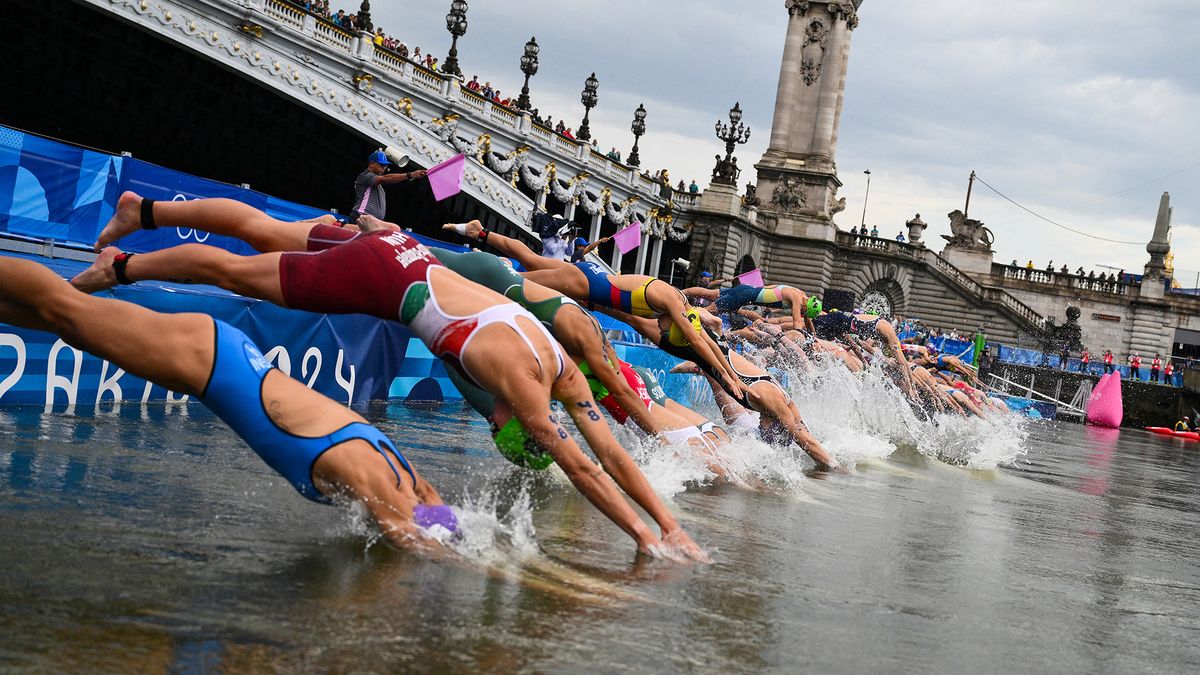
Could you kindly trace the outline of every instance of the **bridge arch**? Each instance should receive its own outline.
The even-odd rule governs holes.
[[[849,287],[857,294],[859,306],[873,312],[885,312],[891,315],[908,312],[908,299],[911,293],[912,273],[908,267],[893,261],[883,260],[873,260],[861,267],[851,276]]]

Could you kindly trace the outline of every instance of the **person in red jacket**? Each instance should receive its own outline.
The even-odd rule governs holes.
[[[1081,353],[1079,361],[1080,365],[1080,372],[1086,374],[1090,372],[1090,355],[1087,349],[1084,348]]]
[[[1171,386],[1175,386],[1174,379],[1174,369],[1172,361],[1168,360],[1164,373],[1164,384]]]
[[[1140,356],[1136,354],[1131,354],[1129,358],[1130,378],[1136,380],[1140,380],[1140,362],[1141,364]]]
[[[1111,350],[1106,349],[1103,356],[1104,368],[1104,374],[1108,374],[1114,372],[1113,360],[1114,358]]]
[[[1159,382],[1159,377],[1162,365],[1160,355],[1156,354],[1152,361],[1150,373],[1150,381],[1157,383]]]

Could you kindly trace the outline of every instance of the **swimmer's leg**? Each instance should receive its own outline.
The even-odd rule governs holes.
[[[260,252],[306,250],[308,234],[315,224],[336,222],[331,216],[300,222],[290,222],[278,220],[255,208],[231,199],[214,198],[188,201],[155,201],[152,207],[152,218],[156,227],[189,228],[204,232],[232,237],[244,241]],[[143,228],[142,197],[128,190],[119,197],[116,213],[103,229],[94,245],[96,252],[124,237]]]
[[[158,251],[130,256],[125,265],[125,275],[130,281],[159,280],[193,284],[210,284],[241,295],[265,300],[285,307],[280,279],[280,253],[269,253],[253,256],[241,256],[215,247],[199,244],[186,244]],[[108,247],[99,254],[93,266],[70,281],[81,291],[93,292],[114,286],[117,282],[113,260],[121,252],[114,247]]]
[[[213,319],[201,314],[162,314],[122,301],[92,297],[74,289],[56,274],[32,261],[6,259],[0,266],[0,320],[57,334],[70,344],[111,362],[136,376],[156,382],[174,391],[198,395],[207,384],[214,358]]]
[[[778,421],[784,427],[795,442],[821,466],[835,468],[839,466],[805,425],[798,410],[792,402],[788,400],[779,387],[767,382],[760,382],[752,385],[759,397],[760,413],[762,413],[762,424],[767,425],[772,421]]]

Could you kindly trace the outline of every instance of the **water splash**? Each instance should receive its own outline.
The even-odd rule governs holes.
[[[850,464],[861,461],[888,457],[899,448],[908,447],[939,461],[980,469],[991,469],[1014,461],[1027,452],[1028,420],[1019,414],[1008,412],[989,413],[986,418],[964,417],[950,413],[927,416],[916,413],[903,393],[879,369],[869,369],[861,373],[852,373],[827,357],[819,356],[810,372],[789,373],[790,392],[811,430],[841,462]]]

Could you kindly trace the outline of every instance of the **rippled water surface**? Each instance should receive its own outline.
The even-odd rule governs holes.
[[[861,404],[870,391],[843,388],[860,402],[809,393],[802,405],[815,431],[841,459],[859,462],[851,475],[811,474],[808,459],[740,440],[729,460],[740,486],[710,484],[700,464],[662,452],[637,452],[657,489],[715,561],[711,566],[682,566],[637,558],[630,541],[555,474],[535,476],[509,467],[489,453],[486,427],[458,406],[426,410],[379,404],[366,411],[462,513],[466,535],[449,559],[435,561],[377,546],[352,512],[304,501],[200,405],[129,407],[106,413],[7,409],[0,418],[0,668],[35,671],[294,670],[373,671],[617,671],[1016,672],[1196,672],[1200,667],[1199,446],[1134,431],[1015,421],[918,424],[903,409]]]

